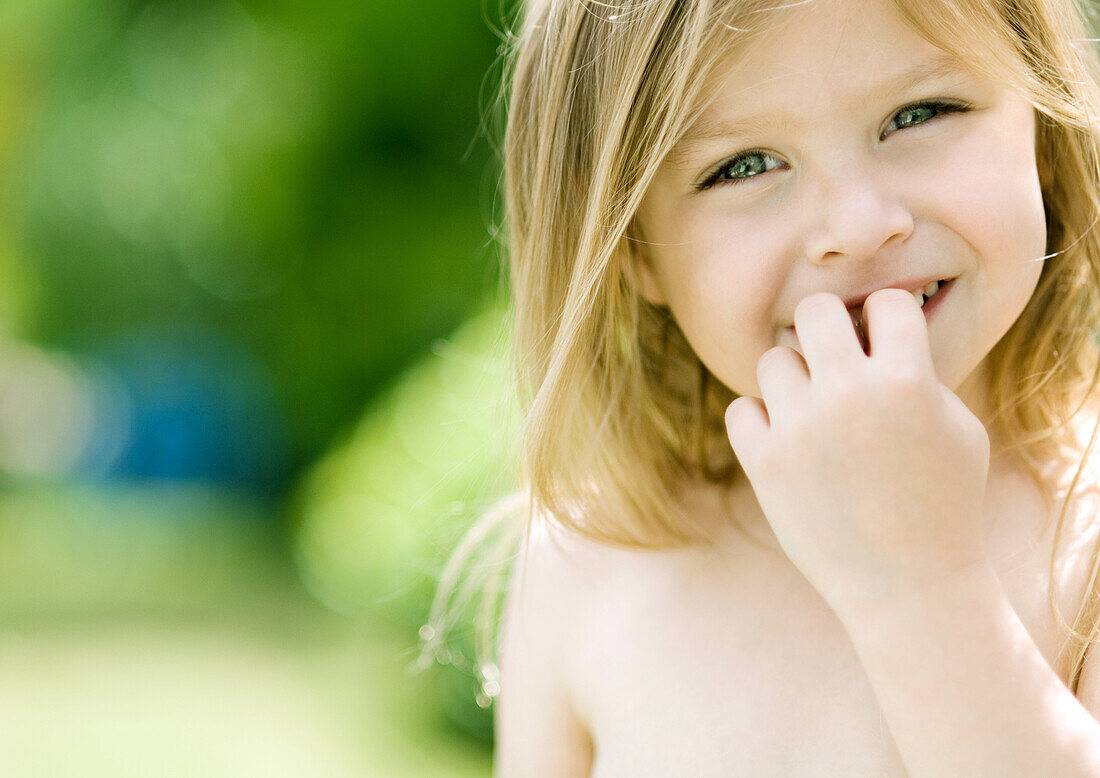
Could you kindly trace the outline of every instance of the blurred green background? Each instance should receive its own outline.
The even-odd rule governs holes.
[[[417,665],[417,637],[444,562],[467,526],[512,486],[516,414],[507,390],[501,260],[493,231],[499,217],[496,99],[509,0],[250,2],[246,0],[5,0],[0,6],[0,480],[0,774],[7,776],[488,776],[491,762],[491,718],[468,660],[469,630],[459,627],[452,662]]]

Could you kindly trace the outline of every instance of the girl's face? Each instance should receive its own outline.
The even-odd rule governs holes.
[[[843,0],[816,0],[766,16],[773,29],[722,73],[715,100],[662,165],[637,214],[642,239],[635,254],[646,300],[668,306],[698,356],[717,378],[738,394],[760,396],[755,369],[760,355],[775,345],[799,347],[791,325],[797,302],[815,292],[830,292],[847,301],[887,286],[915,290],[934,280],[951,279],[927,327],[939,380],[956,391],[1020,315],[1038,282],[1047,235],[1035,153],[1035,112],[1028,102],[1002,85],[971,72],[910,29],[887,0],[854,3]]]

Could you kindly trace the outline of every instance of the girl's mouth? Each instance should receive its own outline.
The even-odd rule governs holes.
[[[926,322],[930,322],[935,314],[942,305],[945,298],[953,288],[953,283],[957,279],[953,278],[940,281],[937,289],[932,296],[925,298],[922,308]]]
[[[914,296],[921,305],[927,327],[931,322],[932,318],[941,306],[944,299],[951,290],[955,279],[946,279],[928,285],[924,290],[916,292]],[[849,313],[852,317],[859,340],[865,354],[870,355],[870,348],[868,339],[862,327],[862,306],[857,310],[850,310]]]
[[[930,289],[931,285],[918,293],[926,323],[929,324],[943,304],[944,300],[953,288],[956,277],[937,281],[934,289]],[[869,351],[868,342],[862,327],[862,306],[848,311],[865,352]],[[792,340],[797,344],[797,336],[792,325],[784,329],[789,332]],[[931,295],[924,295],[926,291],[931,291]]]
[[[932,317],[940,306],[942,300],[950,290],[955,278],[934,282],[923,289],[916,292],[914,296],[921,306],[925,316],[926,322],[930,322]],[[862,330],[862,305],[857,308],[848,310],[855,325]]]

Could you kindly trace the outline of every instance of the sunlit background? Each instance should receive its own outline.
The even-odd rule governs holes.
[[[416,673],[417,640],[441,566],[468,524],[512,484],[514,411],[506,390],[499,251],[492,234],[499,213],[493,101],[508,0],[268,0],[4,0],[0,5],[0,625],[0,776],[488,776],[492,711],[476,702],[477,680],[459,660]]]

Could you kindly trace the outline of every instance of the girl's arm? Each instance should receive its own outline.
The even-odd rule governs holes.
[[[511,576],[506,607],[501,652],[500,693],[496,701],[495,774],[498,778],[582,778],[590,774],[593,755],[592,745],[570,702],[561,670],[561,651],[565,637],[576,632],[569,627],[570,612],[575,612],[579,601],[570,595],[569,580],[562,580],[569,570],[556,559],[561,552],[541,529],[535,528],[525,538]]]
[[[1100,777],[1100,725],[1051,669],[1019,619],[991,566],[978,566],[929,588],[896,600],[837,609],[869,677],[910,776],[917,778],[949,776],[1057,776],[1061,778]],[[1082,696],[1096,706],[1098,696],[1084,688]]]
[[[793,316],[802,354],[781,346],[764,353],[757,366],[761,397],[738,396],[726,411],[730,442],[784,551],[844,623],[870,680],[910,775],[914,778],[961,776],[1100,778],[1100,725],[1067,689],[1047,663],[1016,614],[985,552],[984,501],[992,445],[982,421],[938,378],[924,314],[909,292],[890,288],[874,291],[864,302],[862,326],[871,350],[865,353],[841,298],[830,294],[813,294],[799,303]]]

